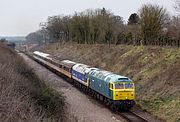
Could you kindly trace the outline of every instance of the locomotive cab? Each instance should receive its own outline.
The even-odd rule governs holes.
[[[132,82],[116,82],[112,84],[110,88],[111,89],[113,90],[113,96],[113,100],[134,100],[135,98],[135,90],[134,83]],[[113,85],[113,89],[112,88]]]
[[[110,89],[113,93],[113,98],[112,98],[114,102],[115,105],[120,107],[120,108],[125,110],[128,109],[132,108],[134,106],[135,102],[134,99],[135,101],[135,88],[134,83],[130,80],[129,79],[125,81],[119,81],[119,80],[114,82],[110,82]]]

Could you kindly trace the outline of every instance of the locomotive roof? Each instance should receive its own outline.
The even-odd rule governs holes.
[[[118,82],[116,81],[126,82],[131,81],[128,77],[122,76],[108,71],[102,70],[94,70],[91,72],[91,76],[92,76],[105,81],[108,82]]]

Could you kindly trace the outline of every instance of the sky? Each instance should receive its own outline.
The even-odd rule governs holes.
[[[103,8],[103,7],[109,10],[116,15],[122,16],[125,22],[126,22],[131,14],[134,13],[138,12],[138,11],[144,3],[145,4],[149,3],[153,4],[157,4],[166,8],[168,12],[172,15],[176,15],[177,14],[173,8],[174,4],[174,0],[0,0],[0,36],[25,36],[30,33],[36,31],[40,28],[39,24],[42,22],[46,22],[48,16],[59,15],[73,15],[74,12],[80,12],[90,8],[92,9],[99,8]]]

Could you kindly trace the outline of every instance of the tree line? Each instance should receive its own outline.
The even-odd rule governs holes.
[[[76,13],[71,16],[66,16],[60,15],[48,17],[47,22],[42,23],[40,24],[41,28],[39,31],[32,33],[27,36],[27,40],[38,40],[39,44],[45,42],[43,43],[60,42],[58,43],[67,42],[73,42],[81,44],[109,44],[107,45],[116,44],[114,45],[120,44],[143,45],[149,45],[172,46],[180,46],[180,20],[179,16],[170,16],[165,8],[157,5],[147,4],[141,7],[138,12],[131,14],[129,18],[127,23],[125,23],[122,17],[114,14],[110,11],[104,8],[100,9],[89,9],[82,12]],[[179,10],[179,6],[176,6],[176,9]]]

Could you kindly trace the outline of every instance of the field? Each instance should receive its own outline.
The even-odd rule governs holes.
[[[13,122],[24,121],[28,122],[51,121],[65,121],[66,116],[65,115],[65,107],[64,98],[60,95],[55,92],[52,88],[47,85],[42,81],[35,75],[33,70],[30,68],[28,66],[24,61],[22,57],[21,57],[13,50],[0,43],[0,78],[0,121],[3,122]]]
[[[94,45],[66,44],[58,46],[58,44],[56,43],[47,46],[43,50],[48,53],[52,54],[55,57],[61,60],[63,59],[67,59],[78,62],[87,64],[96,67],[114,72],[123,75],[127,76],[135,82],[136,86],[136,98],[137,104],[141,106],[144,110],[149,112],[165,120],[170,121],[180,121],[179,115],[180,113],[180,69],[180,49],[178,48],[161,47],[141,46],[137,46],[117,45],[119,46],[111,45],[111,48],[107,45]]]

